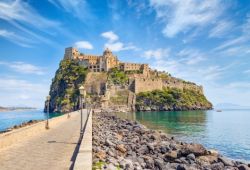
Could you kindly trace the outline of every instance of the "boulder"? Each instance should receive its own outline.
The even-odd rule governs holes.
[[[159,159],[155,159],[155,167],[156,167],[160,170],[164,170],[165,169],[164,165],[164,161],[163,160],[158,158]]]
[[[104,151],[100,151],[95,154],[95,155],[97,158],[102,159],[102,160],[106,158],[106,153]]]
[[[167,153],[164,155],[164,159],[167,163],[169,160],[172,161],[178,158],[178,154],[177,151],[171,151]]]
[[[176,169],[177,170],[187,170],[186,166],[181,164],[179,164]]]
[[[247,165],[243,164],[241,164],[236,167],[240,170],[250,170],[250,169]]]
[[[105,144],[107,146],[115,146],[115,144],[114,144],[108,139],[106,139]]]
[[[219,157],[218,160],[224,164],[226,166],[234,166],[234,163],[232,162],[233,161],[225,157]]]
[[[192,152],[191,154],[187,155],[187,160],[190,160],[195,161],[195,156]]]
[[[116,146],[116,149],[123,153],[125,153],[127,151],[124,145],[122,144],[120,144]]]
[[[180,153],[184,156],[186,156],[192,153],[196,156],[200,156],[205,155],[207,154],[207,150],[200,144],[185,144],[181,149]]]
[[[215,163],[210,166],[211,169],[214,170],[224,170],[224,164],[220,162],[219,163]]]
[[[106,169],[111,170],[117,170],[117,167],[116,167],[111,163],[107,165],[106,168]]]

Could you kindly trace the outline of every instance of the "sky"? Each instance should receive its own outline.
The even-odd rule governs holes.
[[[205,95],[215,105],[221,103],[232,103],[250,107],[250,0],[244,0],[126,0],[45,0],[41,1],[35,0],[0,0],[0,106],[29,106],[42,108],[52,80],[60,62],[63,58],[65,48],[71,46],[76,47],[83,53],[100,55],[107,46],[122,61],[144,63],[150,64],[151,68],[168,72],[173,76],[197,83],[203,86]]]

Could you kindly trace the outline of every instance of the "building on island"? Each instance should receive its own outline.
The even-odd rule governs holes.
[[[119,61],[117,57],[118,56],[113,55],[112,51],[107,48],[103,53],[104,54],[99,56],[95,55],[92,55],[80,53],[77,49],[73,47],[70,47],[65,49],[64,59],[67,59],[78,60],[80,64],[84,65],[86,67],[90,70],[94,72],[101,72],[105,71],[106,72],[113,68],[118,68],[119,70],[126,71],[140,71],[144,74],[146,74],[148,73],[150,68],[149,68],[148,64],[128,63]]]

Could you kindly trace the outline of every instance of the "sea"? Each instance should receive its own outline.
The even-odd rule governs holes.
[[[42,120],[46,119],[46,113],[42,113],[44,112],[41,110],[15,110],[17,111],[12,111],[0,112],[0,132],[12,127],[15,125],[19,125],[24,122],[26,122],[30,120]],[[58,116],[62,115],[59,113],[50,113],[49,116],[49,118],[52,118]]]
[[[231,110],[223,110],[219,112],[215,110],[201,111],[184,111],[152,112],[123,113],[119,113],[119,116],[125,118],[139,121],[142,124],[151,129],[163,131],[181,141],[192,143],[198,143],[203,144],[206,148],[210,149],[214,149],[218,151],[225,156],[233,159],[250,162],[250,110],[246,109],[237,110],[236,108]]]

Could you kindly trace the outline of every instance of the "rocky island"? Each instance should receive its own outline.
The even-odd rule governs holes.
[[[69,47],[65,49],[64,59],[62,60],[51,85],[50,92],[51,99],[50,106],[50,112],[63,112],[63,113],[76,110],[79,108],[79,93],[78,88],[83,83],[85,87],[90,100],[95,101],[95,106],[105,108],[124,108],[125,110],[136,111],[151,111],[188,110],[211,109],[212,105],[205,97],[202,86],[197,85],[194,83],[183,80],[172,76],[168,73],[151,69],[148,64],[128,63],[120,61],[109,49],[105,50],[101,56],[80,53],[76,48]]]

